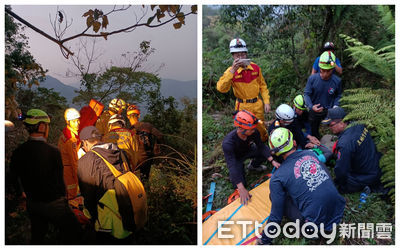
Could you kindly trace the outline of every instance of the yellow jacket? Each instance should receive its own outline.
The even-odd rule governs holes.
[[[254,63],[251,63],[245,68],[240,67],[233,75],[230,71],[232,67],[229,67],[224,73],[217,83],[217,90],[221,92],[221,93],[225,93],[229,91],[232,86],[235,97],[245,101],[241,103],[236,100],[235,106],[235,110],[241,110],[245,109],[255,114],[258,119],[264,120],[264,108],[263,103],[268,104],[270,103],[270,99],[269,92],[260,67]],[[253,103],[247,103],[246,100],[255,99],[253,98],[258,98],[257,102]],[[259,97],[261,94],[262,100]]]
[[[137,166],[139,157],[138,148],[139,150],[138,141],[136,135],[129,130],[130,129],[121,128],[117,128],[109,131],[109,133],[104,136],[103,139],[104,142],[109,142],[117,144],[118,148],[119,148],[125,151],[128,155],[129,159],[131,163],[132,170],[134,170]]]
[[[72,199],[76,197],[79,193],[77,171],[78,163],[78,151],[80,147],[80,141],[77,135],[75,134],[66,127],[65,127],[58,141],[58,147],[61,153],[62,160],[64,168],[63,169],[64,180],[67,192],[67,198]]]

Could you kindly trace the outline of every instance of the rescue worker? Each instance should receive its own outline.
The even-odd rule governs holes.
[[[139,157],[138,163],[140,171],[142,175],[145,179],[148,179],[153,161],[152,157],[160,154],[160,150],[159,146],[157,142],[161,141],[163,136],[161,132],[154,127],[151,123],[139,121],[140,117],[140,109],[136,105],[130,104],[127,109],[127,116],[131,125],[130,129],[136,134],[139,143],[139,147],[138,151]]]
[[[13,153],[11,159],[10,167],[13,178],[17,178],[20,182],[21,186],[17,186],[17,196],[23,194],[23,197],[27,199],[27,209],[31,224],[31,244],[46,244],[45,237],[50,223],[60,230],[60,244],[80,244],[82,230],[75,216],[71,210],[65,197],[66,194],[63,177],[63,166],[60,151],[55,147],[47,143],[47,140],[50,127],[50,119],[46,112],[38,109],[32,109],[27,112],[26,116],[23,120],[25,127],[29,133],[29,139],[18,147]]]
[[[314,144],[319,146],[320,145],[320,141],[315,137],[311,135],[311,129],[309,121],[309,112],[307,109],[303,95],[298,95],[294,98],[293,103],[293,108],[295,112],[295,116],[294,119],[296,123],[300,126],[302,130],[304,129],[303,133],[306,139],[307,139]]]
[[[343,71],[340,61],[338,57],[336,57],[335,62],[335,67],[333,73],[337,73],[340,77],[341,76]],[[312,69],[311,74],[315,74],[320,72],[319,61],[320,57],[317,57],[314,62],[313,64],[313,68]],[[333,43],[331,42],[327,42],[324,44],[323,51],[323,52],[328,51],[334,53],[335,47]]]
[[[110,117],[116,114],[122,115],[123,110],[127,109],[126,108],[126,104],[124,100],[122,99],[115,98],[114,100],[113,98],[109,104],[109,108],[107,112],[103,112],[98,119],[95,126],[99,130],[101,134],[105,135],[107,134],[109,130],[109,126],[108,124]]]
[[[298,220],[301,225],[307,222],[313,223],[319,228],[323,222],[325,231],[331,231],[333,222],[337,224],[342,220],[345,204],[345,200],[338,192],[323,163],[318,161],[314,153],[310,150],[296,151],[296,142],[293,138],[293,134],[287,128],[278,128],[270,135],[268,144],[274,154],[282,157],[284,161],[279,168],[273,174],[270,181],[270,196],[272,207],[267,224],[263,231],[262,238],[257,240],[257,244],[272,244],[272,239],[267,236],[264,230],[271,235],[277,230],[276,225],[271,223],[280,224],[284,215],[293,221]],[[311,226],[306,228],[307,235],[313,235],[312,231],[313,227]]]
[[[65,121],[67,126],[63,129],[62,133],[59,138],[58,143],[58,147],[61,153],[64,169],[64,181],[66,186],[67,194],[67,199],[72,200],[76,198],[79,193],[78,180],[77,175],[77,171],[78,151],[80,147],[80,141],[78,135],[79,128],[80,122],[80,113],[74,108],[67,108],[64,114]]]
[[[90,213],[92,222],[95,226],[96,234],[96,244],[130,244],[133,229],[127,228],[123,221],[127,218],[131,218],[134,225],[131,203],[129,199],[121,198],[117,195],[114,195],[114,200],[109,190],[115,189],[117,181],[104,160],[100,156],[102,157],[115,167],[118,171],[123,172],[126,154],[113,143],[106,143],[102,142],[102,135],[96,127],[92,126],[86,126],[79,134],[82,141],[82,145],[87,153],[78,160],[78,176],[82,194],[85,200],[85,204]],[[129,162],[126,162],[131,168]]]
[[[137,167],[139,155],[138,152],[138,142],[136,137],[134,133],[128,129],[125,128],[125,122],[122,115],[114,114],[116,115],[111,116],[109,122],[109,131],[103,138],[103,142],[115,143],[120,149],[124,150],[127,154],[133,170]]]
[[[279,167],[280,164],[274,160],[270,153],[269,148],[261,141],[259,132],[256,128],[259,121],[252,113],[246,110],[241,110],[235,115],[234,124],[236,128],[227,134],[222,142],[222,146],[227,166],[228,167],[230,180],[234,188],[238,189],[241,204],[247,205],[251,198],[246,186],[244,167],[244,161],[247,159],[254,158],[247,167],[250,171],[263,171],[267,169],[267,167],[261,164],[267,160],[275,167]]]
[[[338,190],[342,193],[351,193],[363,190],[368,185],[372,191],[382,189],[380,180],[381,174],[381,170],[379,166],[379,161],[382,155],[377,151],[376,146],[367,128],[363,125],[359,124],[360,125],[349,126],[349,122],[342,121],[346,115],[345,111],[339,106],[328,111],[328,114],[325,120],[323,120],[323,124],[327,124],[332,133],[338,136],[338,140],[334,146],[334,153],[336,156],[336,163],[334,170],[336,177],[335,182],[338,186]]]
[[[268,133],[271,134],[273,130],[279,127],[284,127],[288,129],[293,133],[294,137],[294,138],[298,144],[302,149],[315,147],[313,143],[308,143],[301,130],[300,126],[294,118],[295,118],[295,114],[294,110],[288,105],[286,104],[283,104],[279,105],[275,112],[276,119],[274,121],[268,128]]]
[[[267,114],[270,110],[270,99],[269,92],[260,67],[256,64],[247,59],[247,49],[246,44],[241,38],[235,38],[230,43],[230,52],[232,55],[234,60],[232,66],[227,69],[217,83],[217,90],[222,93],[227,93],[232,86],[233,92],[236,98],[235,107],[235,111],[243,110],[247,110],[253,113],[262,122],[257,124],[257,129],[259,130],[262,141],[265,142],[267,138],[267,131],[263,122],[264,120],[264,110]]]
[[[320,69],[320,73],[311,75],[308,79],[304,92],[304,98],[307,106],[310,111],[309,116],[311,128],[311,135],[319,139],[320,139],[319,127],[321,122],[326,116],[328,109],[338,106],[342,93],[341,79],[336,75],[332,73],[335,66],[335,55],[329,51],[325,51],[320,57],[319,65]]]

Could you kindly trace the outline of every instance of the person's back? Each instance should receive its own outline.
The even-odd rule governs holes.
[[[85,200],[85,205],[90,213],[98,235],[96,237],[96,243],[111,244],[129,243],[131,232],[134,231],[135,223],[132,205],[127,193],[121,194],[115,191],[117,185],[122,185],[116,178],[100,155],[113,166],[122,173],[126,171],[123,162],[123,156],[124,152],[117,147],[116,144],[99,142],[93,145],[90,149],[78,162],[78,176],[82,194]]]
[[[100,133],[104,135],[108,133],[108,122],[111,116],[111,115],[108,111],[104,111],[99,117],[95,125],[96,127],[100,132]]]
[[[28,199],[35,201],[51,201],[63,196],[65,196],[65,189],[63,177],[63,169],[59,150],[55,147],[41,140],[30,139],[18,147],[13,153],[11,161],[11,169],[17,173],[21,180],[21,182]]]
[[[30,135],[29,140],[18,147],[13,153],[11,158],[10,167],[13,179],[17,189],[17,196],[26,194],[27,204],[27,209],[31,224],[31,244],[46,244],[45,236],[47,232],[50,223],[60,230],[60,244],[76,244],[80,243],[81,235],[81,228],[67,201],[65,196],[66,192],[63,177],[63,165],[60,152],[56,147],[52,146],[46,142],[49,131],[50,118],[44,111],[37,109],[31,109],[23,117],[24,124]]]
[[[276,229],[276,224],[280,225],[284,215],[291,221],[299,221],[301,225],[308,222],[313,224],[318,228],[323,223],[325,232],[333,229],[333,223],[338,224],[342,219],[345,206],[345,200],[338,192],[326,169],[325,165],[319,161],[315,154],[310,150],[296,151],[296,142],[293,138],[293,134],[287,129],[282,127],[274,130],[270,136],[268,144],[274,155],[283,157],[283,161],[279,168],[273,174],[270,181],[270,197],[272,206],[265,232],[263,231],[261,239],[257,240],[257,244],[271,244],[272,240],[267,234],[269,234]],[[314,230],[309,227],[305,230]]]
[[[337,158],[335,172],[340,180],[344,178],[342,173],[347,170],[352,177],[360,184],[369,185],[378,183],[381,176],[381,170],[379,166],[380,154],[377,150],[372,138],[370,134],[364,125],[355,125],[344,130],[342,134],[340,134],[336,149],[337,151]],[[350,169],[345,169],[348,164],[350,161]],[[347,164],[343,164],[343,160],[347,162]]]
[[[109,142],[111,142],[117,144],[119,148],[126,151],[133,166],[136,167],[138,162],[138,144],[134,134],[132,134],[130,130],[123,128],[120,128],[112,130],[105,136],[104,141]]]
[[[270,186],[273,209],[271,212],[271,222],[279,219],[274,217],[276,211],[274,205],[276,198],[282,195],[282,187],[286,191],[291,198],[294,204],[300,211],[304,219],[317,224],[324,223],[326,231],[332,229],[332,223],[339,223],[341,219],[344,210],[345,202],[338,192],[327,172],[326,168],[323,163],[319,162],[314,153],[308,150],[303,151],[297,151],[287,157],[286,159],[275,172],[271,179]]]
[[[121,115],[124,109],[126,109],[126,104],[124,100],[119,98],[115,98],[111,100],[109,104],[108,111],[103,112],[99,117],[95,125],[96,127],[102,135],[106,135],[109,131],[109,121],[111,117],[111,116],[116,115],[116,114]]]
[[[116,188],[114,187],[115,178],[113,174],[105,164],[103,160],[94,153],[89,150],[78,162],[78,174],[81,192],[85,199],[85,204],[92,216],[97,217],[97,204],[99,197],[102,197],[107,190]],[[92,149],[99,153],[116,168],[121,171],[123,170],[123,163],[121,160],[121,152],[115,144],[111,143],[100,143],[92,147]]]
[[[139,163],[140,163],[148,158],[153,156],[157,154],[156,150],[160,151],[159,150],[157,143],[158,142],[162,139],[162,133],[154,127],[151,123],[145,122],[137,122],[136,124],[131,127],[131,129],[135,131],[136,133],[139,144]]]

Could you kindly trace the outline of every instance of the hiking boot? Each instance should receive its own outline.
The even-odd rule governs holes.
[[[267,167],[264,165],[260,165],[256,167],[254,167],[251,163],[251,161],[247,167],[249,171],[260,172],[267,170]]]

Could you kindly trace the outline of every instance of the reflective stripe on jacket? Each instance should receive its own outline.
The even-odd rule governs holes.
[[[58,144],[58,149],[60,150],[63,164],[63,173],[67,194],[67,199],[72,199],[76,197],[79,192],[77,172],[78,164],[77,165],[78,157],[78,151],[80,147],[80,143],[79,139],[76,134],[75,134],[66,127],[65,127],[59,139]]]

